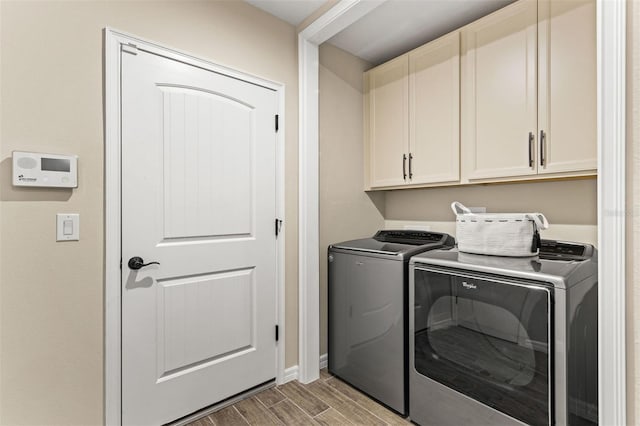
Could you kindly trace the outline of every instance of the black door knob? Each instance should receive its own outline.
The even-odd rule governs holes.
[[[128,264],[129,268],[133,270],[138,270],[142,268],[143,267],[154,264],[160,265],[160,263],[158,262],[150,262],[145,264],[143,259],[140,257],[136,257],[129,258]]]

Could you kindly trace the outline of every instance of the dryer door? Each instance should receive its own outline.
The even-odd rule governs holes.
[[[542,283],[531,283],[501,278],[491,279],[471,274],[416,268],[414,280],[414,366],[417,373],[523,422],[534,425],[549,424],[551,416],[550,403],[550,373],[551,369],[550,324],[551,289]]]

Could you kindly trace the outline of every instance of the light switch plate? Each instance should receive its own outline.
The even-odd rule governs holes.
[[[79,214],[62,214],[60,213],[56,215],[56,220],[57,224],[56,229],[56,234],[57,236],[56,241],[79,241]]]

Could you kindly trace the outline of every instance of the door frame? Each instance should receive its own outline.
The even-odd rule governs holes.
[[[298,34],[299,116],[299,192],[298,206],[299,214],[298,291],[299,295],[298,318],[298,341],[299,345],[298,364],[298,380],[303,383],[309,383],[319,378],[320,361],[319,280],[320,257],[319,246],[319,118],[318,114],[319,96],[319,45],[361,18],[387,0],[339,0],[337,4],[323,14]]]
[[[165,46],[107,27],[104,31],[104,119],[105,145],[104,182],[105,188],[104,205],[105,223],[104,270],[105,288],[104,295],[105,347],[104,379],[105,393],[105,425],[121,425],[122,416],[121,311],[121,110],[121,67],[120,54],[122,45],[142,47],[147,51],[207,70],[235,78],[273,90],[278,94],[279,130],[276,134],[276,216],[286,223],[284,198],[285,192],[285,85],[202,59],[190,54]],[[279,340],[276,345],[276,381],[279,385],[284,380],[285,360],[285,251],[286,227],[283,226],[276,243],[276,312],[279,329]]]
[[[626,205],[625,172],[626,52],[626,4],[624,0],[597,0],[597,95],[598,167],[597,190],[599,269],[598,309],[599,419],[600,424],[626,424],[626,351],[625,322],[626,246],[625,229]],[[330,9],[299,33],[299,216],[299,380],[306,383],[318,378],[319,360],[319,285],[318,150],[318,100],[319,46],[386,0],[340,0]]]

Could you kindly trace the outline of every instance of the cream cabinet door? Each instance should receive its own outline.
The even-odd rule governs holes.
[[[409,53],[409,142],[410,159],[409,178],[412,184],[420,184],[458,181],[460,177],[459,168],[460,118],[459,88],[460,46],[459,33],[455,32],[427,44]]]
[[[408,183],[408,55],[404,55],[371,70],[367,73],[369,106],[369,175],[370,188],[401,185]]]
[[[537,130],[536,70],[537,54],[536,50],[537,4],[536,0],[521,0],[469,25],[463,29],[462,38],[463,61],[462,68],[462,142],[464,181],[469,180],[532,175],[536,173],[535,142]]]
[[[539,0],[539,83],[538,102],[539,106],[538,119],[539,136],[538,151],[538,173],[550,173],[595,170],[597,166],[596,87],[596,0]]]

